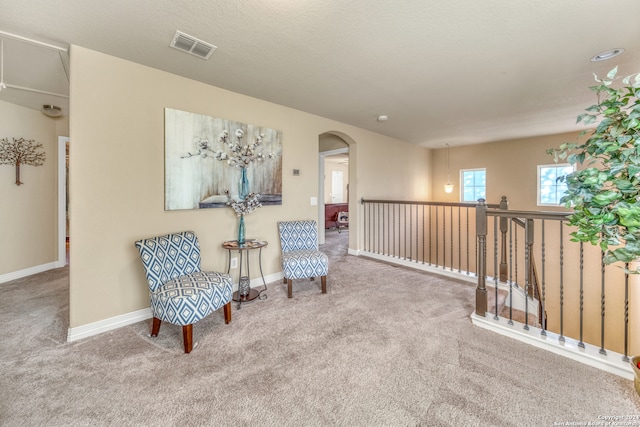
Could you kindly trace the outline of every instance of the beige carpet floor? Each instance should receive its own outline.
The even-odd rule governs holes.
[[[474,303],[474,288],[470,284],[345,254],[347,233],[331,232],[323,248],[330,256],[329,293],[321,295],[319,282],[294,282],[294,298],[286,299],[286,286],[279,282],[269,284],[268,299],[247,303],[241,310],[233,309],[233,321],[225,326],[221,311],[194,325],[194,341],[198,342],[191,355],[182,354],[181,328],[163,323],[158,339],[148,337],[149,323],[143,322],[71,343],[65,342],[68,325],[68,269],[59,269],[0,285],[0,425],[5,426],[535,426],[552,426],[562,422],[598,422],[607,416],[640,415],[640,399],[634,392],[632,382],[473,326],[469,319]]]

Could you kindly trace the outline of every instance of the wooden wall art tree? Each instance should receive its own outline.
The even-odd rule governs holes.
[[[20,180],[20,165],[42,166],[45,160],[45,152],[40,150],[44,146],[40,143],[38,143],[34,140],[26,140],[23,138],[12,138],[12,142],[9,142],[8,138],[0,139],[0,164],[15,165],[16,177],[15,184],[19,186],[23,184]]]

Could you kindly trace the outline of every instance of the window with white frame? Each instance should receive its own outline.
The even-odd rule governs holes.
[[[477,202],[478,199],[482,198],[486,200],[486,169],[469,169],[467,170],[461,170],[461,183],[462,181],[461,190],[462,202]]]
[[[560,204],[560,200],[564,195],[567,189],[566,183],[560,180],[561,178],[575,171],[574,167],[569,164],[553,164],[551,165],[538,165],[538,191],[537,204],[540,206],[556,206]]]

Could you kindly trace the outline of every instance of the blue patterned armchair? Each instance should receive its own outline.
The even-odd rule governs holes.
[[[162,321],[182,326],[185,353],[190,353],[193,347],[192,335],[192,325],[223,306],[224,316],[227,325],[231,320],[232,279],[230,275],[211,271],[201,271],[201,256],[197,237],[191,230],[178,233],[144,239],[135,242],[143,264],[150,293],[150,303],[153,319],[151,336],[156,337]]]
[[[316,221],[284,221],[278,223],[278,227],[282,253],[281,258],[284,281],[288,286],[288,297],[292,298],[292,280],[297,279],[321,277],[322,293],[326,293],[326,277],[328,273],[328,256],[318,250],[318,234]]]

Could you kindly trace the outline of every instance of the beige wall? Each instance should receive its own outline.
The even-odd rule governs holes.
[[[432,163],[434,200],[456,202],[460,201],[460,184],[459,173],[461,169],[487,168],[487,199],[489,203],[498,203],[502,195],[508,196],[510,210],[524,210],[565,211],[562,207],[537,206],[537,165],[553,163],[553,158],[545,153],[548,148],[554,148],[565,142],[579,142],[579,132],[460,147],[452,146],[450,152],[450,177],[455,186],[453,194],[445,194],[443,186],[447,179],[446,160],[446,148],[434,150]],[[601,284],[600,252],[597,247],[585,245],[584,277],[585,341],[599,346],[600,334]],[[566,227],[564,231],[563,249],[564,287],[564,333],[569,336],[578,337],[579,327],[579,246],[570,242],[569,234],[572,230]],[[623,353],[624,319],[624,276],[621,270],[615,267],[609,267],[606,276],[606,306],[609,314],[606,318],[606,346]],[[545,259],[548,298],[546,307],[549,318],[548,329],[559,333],[560,239],[551,230],[552,224],[547,224],[545,243]],[[632,355],[640,350],[640,328],[631,327],[630,341]],[[539,227],[536,231],[534,249],[538,265],[542,258],[541,247],[542,236]],[[638,307],[640,303],[640,293],[635,285],[631,285],[630,296],[630,307]],[[637,310],[630,313],[630,325],[637,324]],[[635,284],[639,279],[631,276],[630,281]],[[489,268],[492,274],[491,262]]]
[[[433,171],[433,192],[434,200],[440,201],[457,202],[461,200],[460,189],[460,170],[465,169],[486,168],[487,178],[487,203],[499,203],[501,196],[506,195],[509,201],[509,208],[516,210],[562,210],[561,208],[537,206],[537,165],[553,164],[553,157],[546,154],[547,148],[554,148],[565,142],[576,142],[579,132],[503,141],[484,144],[457,147],[452,143],[450,151],[450,177],[454,187],[453,193],[445,194],[443,187],[447,179],[447,148],[434,150],[432,163]]]
[[[430,153],[425,149],[347,125],[210,86],[79,47],[71,46],[71,122],[70,183],[71,199],[70,326],[75,327],[148,307],[148,295],[141,265],[133,242],[139,238],[188,229],[194,230],[199,236],[202,249],[204,269],[226,269],[226,253],[220,246],[222,241],[235,238],[237,220],[230,208],[164,212],[164,107],[172,108],[283,130],[283,206],[264,206],[246,218],[248,237],[268,240],[270,244],[262,254],[265,275],[280,273],[276,221],[286,219],[317,218],[317,207],[310,204],[310,197],[318,197],[318,167],[319,135],[329,131],[338,134],[349,143],[351,162],[351,204],[363,197],[388,195],[382,185],[400,198],[427,198],[429,194]],[[351,246],[358,246],[359,232],[357,227],[350,229]],[[292,176],[292,169],[300,169],[300,176]],[[357,226],[357,214],[351,218]]]
[[[0,216],[3,225],[2,238],[0,242],[0,275],[48,264],[57,261],[57,230],[56,226],[57,190],[56,182],[57,170],[57,136],[56,121],[35,110],[0,101],[0,138],[20,138],[31,139],[43,144],[43,150],[46,154],[46,159],[43,165],[37,167],[26,165],[21,166],[20,174],[23,185],[19,186],[15,185],[15,167],[11,165],[0,165]]]

